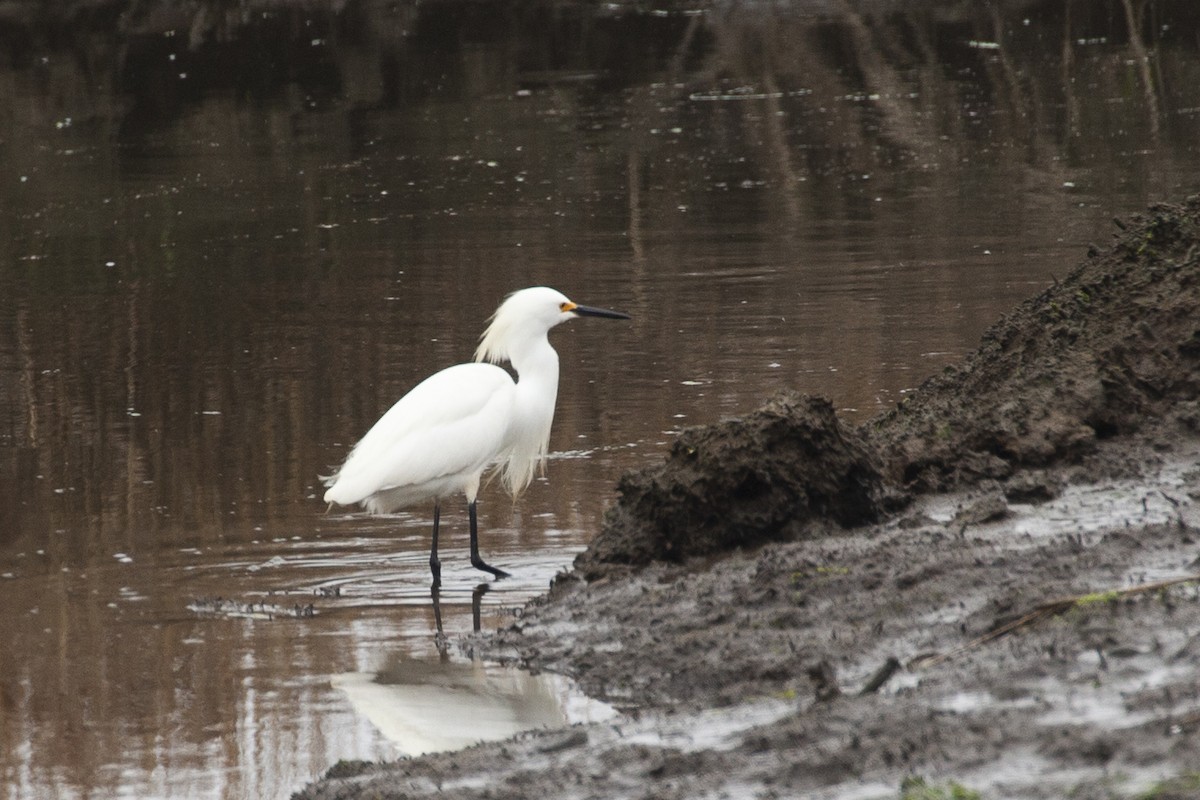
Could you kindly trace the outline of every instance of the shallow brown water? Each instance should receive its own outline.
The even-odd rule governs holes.
[[[426,553],[430,508],[376,520],[323,509],[318,479],[398,396],[430,371],[469,357],[487,316],[508,290],[545,282],[582,302],[629,311],[631,323],[581,319],[553,333],[564,366],[548,473],[515,506],[492,486],[481,497],[484,555],[515,574],[484,591],[466,559],[464,509],[447,505],[440,616],[446,635],[467,631],[500,624],[587,544],[623,470],[656,460],[677,429],[748,410],[783,385],[830,396],[847,417],[862,421],[971,348],[987,323],[1070,267],[1118,214],[1193,191],[1200,181],[1200,20],[1186,3],[1149,3],[1138,37],[1128,35],[1123,1],[1097,4],[1017,3],[973,19],[910,10],[881,20],[853,14],[647,14],[532,7],[500,13],[439,3],[397,13],[365,2],[336,15],[262,11],[239,18],[151,16],[118,24],[96,16],[62,27],[21,19],[4,28],[0,278],[0,795],[7,797],[280,797],[340,759],[393,757],[399,750],[345,690],[349,676],[406,674],[429,686],[471,669],[438,653]],[[533,689],[522,707],[540,706],[559,686]]]

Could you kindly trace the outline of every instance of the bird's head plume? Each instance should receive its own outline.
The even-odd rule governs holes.
[[[533,287],[515,291],[507,297],[490,319],[489,325],[482,335],[474,357],[475,361],[498,363],[512,360],[514,351],[533,338],[544,336],[553,327],[574,317],[577,306],[559,291],[546,287]]]

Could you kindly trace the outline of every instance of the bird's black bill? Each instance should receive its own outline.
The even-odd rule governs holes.
[[[571,310],[579,316],[585,316],[616,319],[630,319],[630,315],[621,312],[591,307],[579,305],[577,305]]]

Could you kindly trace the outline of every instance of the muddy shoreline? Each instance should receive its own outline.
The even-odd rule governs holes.
[[[622,477],[620,497],[591,548],[508,628],[458,643],[468,653],[570,675],[589,693],[627,711],[617,720],[385,764],[339,764],[296,798],[490,797],[902,797],[1074,797],[1200,797],[1200,591],[1186,576],[1200,575],[1200,406],[1200,197],[1118,221],[1110,245],[1092,247],[1077,267],[997,323],[965,364],[930,379],[897,409],[856,429],[844,426],[822,400],[786,393],[744,418],[684,433],[662,465]]]

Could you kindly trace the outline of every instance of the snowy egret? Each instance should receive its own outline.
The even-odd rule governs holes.
[[[558,356],[547,339],[550,328],[578,316],[629,319],[624,313],[578,305],[553,288],[535,287],[517,291],[508,296],[492,317],[475,353],[474,362],[448,367],[419,383],[386,412],[354,447],[339,471],[325,479],[325,502],[343,505],[362,504],[370,513],[387,513],[431,499],[434,503],[430,566],[435,587],[440,584],[440,563],[437,552],[441,499],[462,491],[468,503],[471,565],[500,579],[510,574],[484,562],[479,554],[476,503],[481,477],[490,468],[495,468],[514,500],[530,482],[546,456],[556,400],[559,373]],[[508,360],[518,375],[517,382],[498,364]]]

